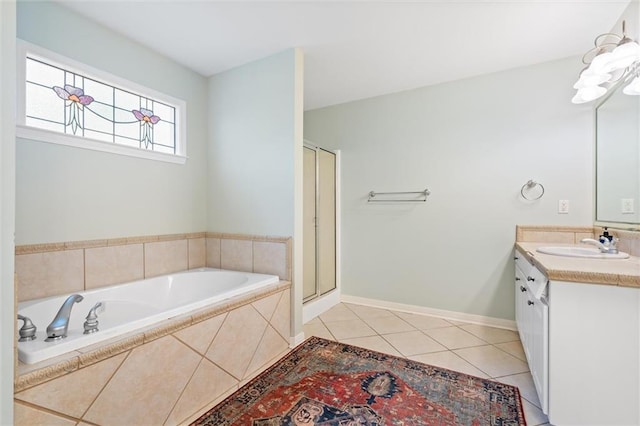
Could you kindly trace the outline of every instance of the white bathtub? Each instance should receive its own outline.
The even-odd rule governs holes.
[[[207,268],[203,268],[77,293],[85,297],[82,301],[73,305],[69,323],[67,337],[53,342],[45,342],[47,326],[51,323],[59,309],[69,295],[59,296],[19,303],[18,313],[31,319],[37,329],[37,339],[25,342],[18,342],[18,352],[19,360],[28,364],[35,363],[146,327],[159,323],[164,320],[279,282],[278,276],[230,271]],[[83,334],[85,318],[92,307],[100,301],[104,304],[98,311],[99,331],[91,334]],[[18,321],[18,327],[22,326],[22,321]]]

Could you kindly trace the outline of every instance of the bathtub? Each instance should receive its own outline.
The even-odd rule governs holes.
[[[151,328],[163,321],[279,282],[278,276],[204,268],[85,291],[77,293],[85,297],[82,301],[73,305],[66,338],[51,342],[45,342],[47,328],[63,303],[69,295],[58,296],[23,302],[18,304],[18,313],[31,319],[37,328],[36,339],[18,343],[18,357],[23,363],[32,364],[73,351],[144,328]],[[91,308],[99,302],[103,304],[97,310],[100,331],[90,334],[83,334],[85,318]],[[22,326],[22,321],[18,321],[18,327]]]

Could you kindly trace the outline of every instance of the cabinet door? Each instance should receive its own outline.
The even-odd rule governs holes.
[[[543,412],[548,414],[548,307],[544,300],[530,298],[531,304],[528,303],[531,319],[530,353],[531,357],[530,368],[532,376],[539,398]]]
[[[527,303],[528,301],[528,291],[525,283],[526,281],[526,277],[520,268],[516,267],[515,286],[515,300],[516,322],[523,348],[528,360],[530,356],[528,352],[529,345],[527,344],[530,340],[531,333],[530,330],[530,314]]]

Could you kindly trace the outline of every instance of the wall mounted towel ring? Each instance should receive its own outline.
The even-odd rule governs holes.
[[[545,190],[543,185],[539,183],[532,180],[530,180],[522,186],[521,190],[521,194],[524,199],[532,201],[540,199],[544,194]],[[528,191],[532,190],[539,185],[540,189],[540,193],[536,196],[531,196],[525,195],[525,190]]]

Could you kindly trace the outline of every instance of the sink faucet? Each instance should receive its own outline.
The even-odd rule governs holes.
[[[68,297],[62,305],[51,324],[47,328],[47,339],[44,341],[54,341],[66,337],[71,310],[74,303],[78,303],[83,300],[83,296],[77,294],[73,294]]]
[[[597,240],[589,238],[585,238],[580,241],[583,243],[590,244],[595,246],[599,249],[601,253],[605,253],[614,254],[618,253],[618,249],[616,245],[618,239],[614,238],[610,241],[605,239],[605,242],[603,243]]]

